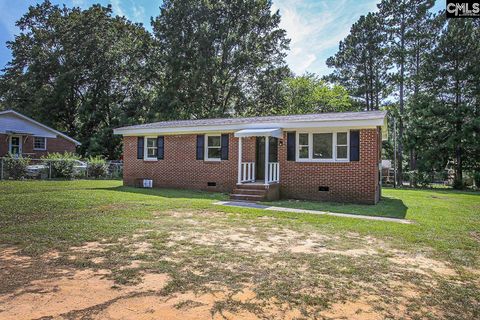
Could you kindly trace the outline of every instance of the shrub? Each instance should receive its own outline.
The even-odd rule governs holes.
[[[430,173],[418,171],[419,170],[413,170],[408,172],[409,179],[413,183],[411,184],[415,187],[419,186],[424,188],[429,187],[431,186],[432,180],[432,176]]]
[[[420,186],[425,188],[426,187],[430,187],[432,183],[432,176],[430,173],[424,172],[419,172],[417,181]]]
[[[475,173],[474,171],[473,177],[475,184],[476,188],[480,189],[480,171],[476,171]]]
[[[69,152],[62,153],[64,154],[58,153],[51,153],[46,156],[41,158],[44,160],[51,166],[52,178],[61,178],[72,179],[78,174],[78,170],[75,169],[76,161],[79,160],[79,156]]]
[[[88,163],[87,172],[89,177],[97,178],[106,177],[108,173],[108,166],[105,159],[100,156],[95,156],[97,157],[89,157],[87,161]]]
[[[21,156],[16,157],[9,153],[3,160],[3,167],[5,172],[8,177],[17,180],[26,178],[28,173],[27,168],[30,162],[30,158],[25,158]]]

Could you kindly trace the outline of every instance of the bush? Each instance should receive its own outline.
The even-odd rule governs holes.
[[[75,167],[80,157],[72,153],[66,152],[62,154],[58,153],[51,153],[46,156],[41,158],[44,160],[51,166],[52,178],[61,178],[72,179],[79,174]]]
[[[480,189],[480,171],[476,171],[475,173],[474,171],[473,177],[475,184],[476,188]]]
[[[106,177],[108,173],[108,166],[105,159],[104,159],[100,156],[95,156],[97,157],[92,157],[88,158],[87,162],[88,162],[87,172],[89,177],[98,178]]]
[[[421,172],[417,170],[412,170],[407,173],[410,180],[412,182],[412,186],[416,187],[419,186],[424,188],[429,187],[431,186],[432,180],[432,175],[426,172]]]
[[[25,158],[21,156],[16,157],[9,153],[3,160],[3,165],[4,171],[8,177],[16,180],[23,179],[27,176],[28,172],[27,167],[30,162],[30,158]]]

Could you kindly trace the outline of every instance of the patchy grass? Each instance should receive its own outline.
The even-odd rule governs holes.
[[[332,203],[281,201],[273,205],[339,212],[408,218],[416,223],[410,225],[337,217],[264,211],[256,209],[215,206],[213,202],[226,199],[226,194],[173,190],[148,190],[122,187],[118,181],[26,181],[22,182],[0,182],[0,282],[7,284],[0,289],[0,318],[52,317],[101,319],[137,310],[131,316],[167,317],[188,319],[195,316],[203,318],[284,319],[356,317],[377,318],[471,319],[479,317],[480,296],[479,267],[480,194],[442,190],[384,190],[384,198],[378,206],[345,205]],[[63,296],[55,311],[42,306],[42,301],[56,301]],[[72,283],[89,284],[79,292],[71,291]],[[71,306],[65,302],[74,300]]]

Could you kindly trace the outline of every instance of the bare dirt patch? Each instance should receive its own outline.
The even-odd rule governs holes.
[[[392,262],[400,266],[401,267],[420,274],[428,276],[432,274],[432,272],[442,276],[456,276],[457,272],[446,264],[440,261],[428,258],[422,255],[417,255],[397,254],[397,255],[387,258]]]

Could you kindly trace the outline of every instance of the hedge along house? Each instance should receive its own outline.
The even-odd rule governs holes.
[[[0,111],[0,158],[10,153],[15,156],[21,156],[33,158],[39,158],[53,152],[57,152],[62,153],[67,152],[75,152],[80,143],[76,140],[56,130],[34,120],[13,110],[8,110],[4,111]]]
[[[170,121],[138,125],[115,129],[114,133],[124,135],[124,184],[130,186],[141,186],[144,179],[153,180],[153,187],[169,187],[230,192],[233,199],[244,200],[256,200],[288,198],[367,203],[374,204],[379,200],[381,191],[380,172],[382,132],[386,133],[386,113],[379,111],[364,112],[332,113],[280,116]]]

